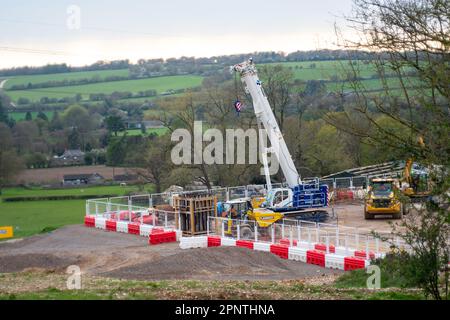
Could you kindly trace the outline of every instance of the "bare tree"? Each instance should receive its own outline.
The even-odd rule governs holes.
[[[291,70],[281,65],[276,65],[274,66],[263,66],[260,70],[261,79],[263,80],[264,89],[267,95],[267,97],[275,115],[281,131],[283,131],[286,114],[288,106],[292,103],[292,94],[294,82],[294,76]]]
[[[381,88],[375,92],[366,86],[365,82],[361,80],[360,68],[361,63],[357,61],[348,65],[346,72],[353,75],[347,83],[347,91],[352,92],[352,100],[346,105],[347,121],[337,121],[331,117],[324,118],[341,129],[367,139],[375,143],[381,143],[396,147],[400,146],[408,153],[418,159],[426,159],[439,163],[448,163],[450,148],[449,121],[450,111],[450,9],[446,0],[354,0],[354,13],[346,18],[358,35],[358,40],[350,40],[340,37],[341,44],[347,48],[360,49],[372,52],[371,66],[375,69]],[[398,135],[394,132],[379,125],[377,118],[380,114],[384,115],[409,131],[407,135]],[[369,123],[368,127],[359,126],[352,113],[360,113]],[[417,143],[419,136],[425,143]]]
[[[4,124],[0,122],[0,181],[0,196],[3,188],[8,183],[23,169],[23,165],[21,159],[17,156],[16,152],[13,147],[13,140],[10,131],[9,127]]]
[[[404,220],[400,231],[394,228],[392,232],[402,238],[411,247],[411,254],[407,263],[398,265],[406,272],[412,265],[415,271],[411,275],[426,294],[438,299],[442,298],[439,277],[442,271],[447,268],[448,258],[450,210],[448,206],[450,183],[449,175],[450,169],[450,8],[448,0],[354,0],[354,13],[346,19],[357,34],[357,39],[348,40],[341,37],[342,44],[348,48],[370,51],[373,58],[370,64],[376,71],[381,89],[375,90],[368,88],[360,73],[361,62],[353,61],[347,69],[352,76],[348,77],[346,92],[342,92],[343,96],[347,95],[345,113],[326,115],[324,119],[341,130],[360,138],[366,143],[381,147],[386,152],[393,152],[393,157],[402,155],[420,162],[431,169],[432,197],[426,201],[423,208],[418,212],[411,211],[411,216]],[[446,292],[444,296],[448,298],[448,273],[447,271],[444,285]]]

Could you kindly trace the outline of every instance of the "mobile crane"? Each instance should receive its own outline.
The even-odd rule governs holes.
[[[252,59],[249,60],[232,67],[232,71],[239,73],[246,92],[250,94],[253,102],[253,106],[260,132],[260,144],[265,175],[268,188],[268,192],[266,197],[260,208],[249,207],[246,215],[249,219],[257,222],[260,227],[267,227],[286,216],[293,217],[299,219],[307,219],[311,220],[318,219],[325,220],[328,214],[324,208],[328,206],[328,186],[319,184],[318,178],[312,183],[303,183],[290,154],[283,136],[273,113]],[[275,156],[285,177],[288,188],[272,188],[270,173],[268,166],[267,155],[270,153]],[[262,129],[266,132],[271,145],[270,147],[263,146],[261,136]],[[247,199],[242,199],[247,203],[252,203]]]

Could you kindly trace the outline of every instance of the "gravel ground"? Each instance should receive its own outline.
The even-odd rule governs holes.
[[[83,273],[108,277],[139,280],[180,279],[239,280],[272,280],[297,279],[309,277],[334,274],[334,271],[293,261],[283,260],[269,253],[258,252],[240,248],[229,248],[223,247],[217,248],[186,250],[181,250],[177,243],[173,243],[154,246],[147,245],[146,239],[131,235],[109,232],[78,226],[68,226],[48,234],[31,237],[21,241],[0,244],[0,273],[17,272],[32,268],[48,270],[63,270],[70,265],[76,264],[80,266]]]
[[[326,275],[339,274],[341,272],[293,261],[281,259],[274,255],[269,253],[254,251],[243,248],[223,247],[218,248],[196,249],[181,252],[157,260],[118,269],[105,274],[105,276],[126,279],[152,280],[171,279],[191,279],[214,280],[280,280],[299,279]]]
[[[24,255],[10,255],[0,256],[0,273],[7,273],[18,272],[31,269],[42,269],[54,271],[63,271],[69,265],[74,265],[80,263],[76,256],[72,257],[61,258],[54,255],[48,254],[28,254]]]

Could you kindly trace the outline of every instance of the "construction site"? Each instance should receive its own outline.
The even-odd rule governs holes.
[[[59,272],[71,265],[79,266],[83,274],[90,276],[134,280],[250,280],[255,281],[294,280],[331,282],[345,272],[368,268],[375,259],[383,259],[391,250],[393,245],[407,252],[412,250],[400,237],[392,235],[390,222],[397,223],[409,212],[420,209],[422,201],[430,196],[427,170],[414,163],[412,159],[399,163],[394,162],[353,169],[320,178],[300,178],[262,87],[253,61],[249,60],[233,67],[233,71],[239,74],[247,92],[251,95],[258,124],[269,136],[271,146],[262,148],[266,182],[262,185],[232,186],[190,191],[180,191],[86,200],[84,226],[68,226],[46,234],[0,243],[0,273],[23,272],[34,270]],[[273,183],[269,172],[267,158],[269,154],[277,159],[284,177],[284,183]],[[402,196],[411,198],[407,205],[399,201]],[[0,291],[8,289],[0,283]]]

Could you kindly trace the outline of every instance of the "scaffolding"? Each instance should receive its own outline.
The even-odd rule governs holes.
[[[217,196],[210,196],[200,195],[194,196],[184,195],[182,196],[174,196],[173,201],[175,212],[177,212],[176,219],[176,225],[183,233],[183,235],[190,236],[200,235],[208,233],[208,219],[211,217],[217,218]]]

